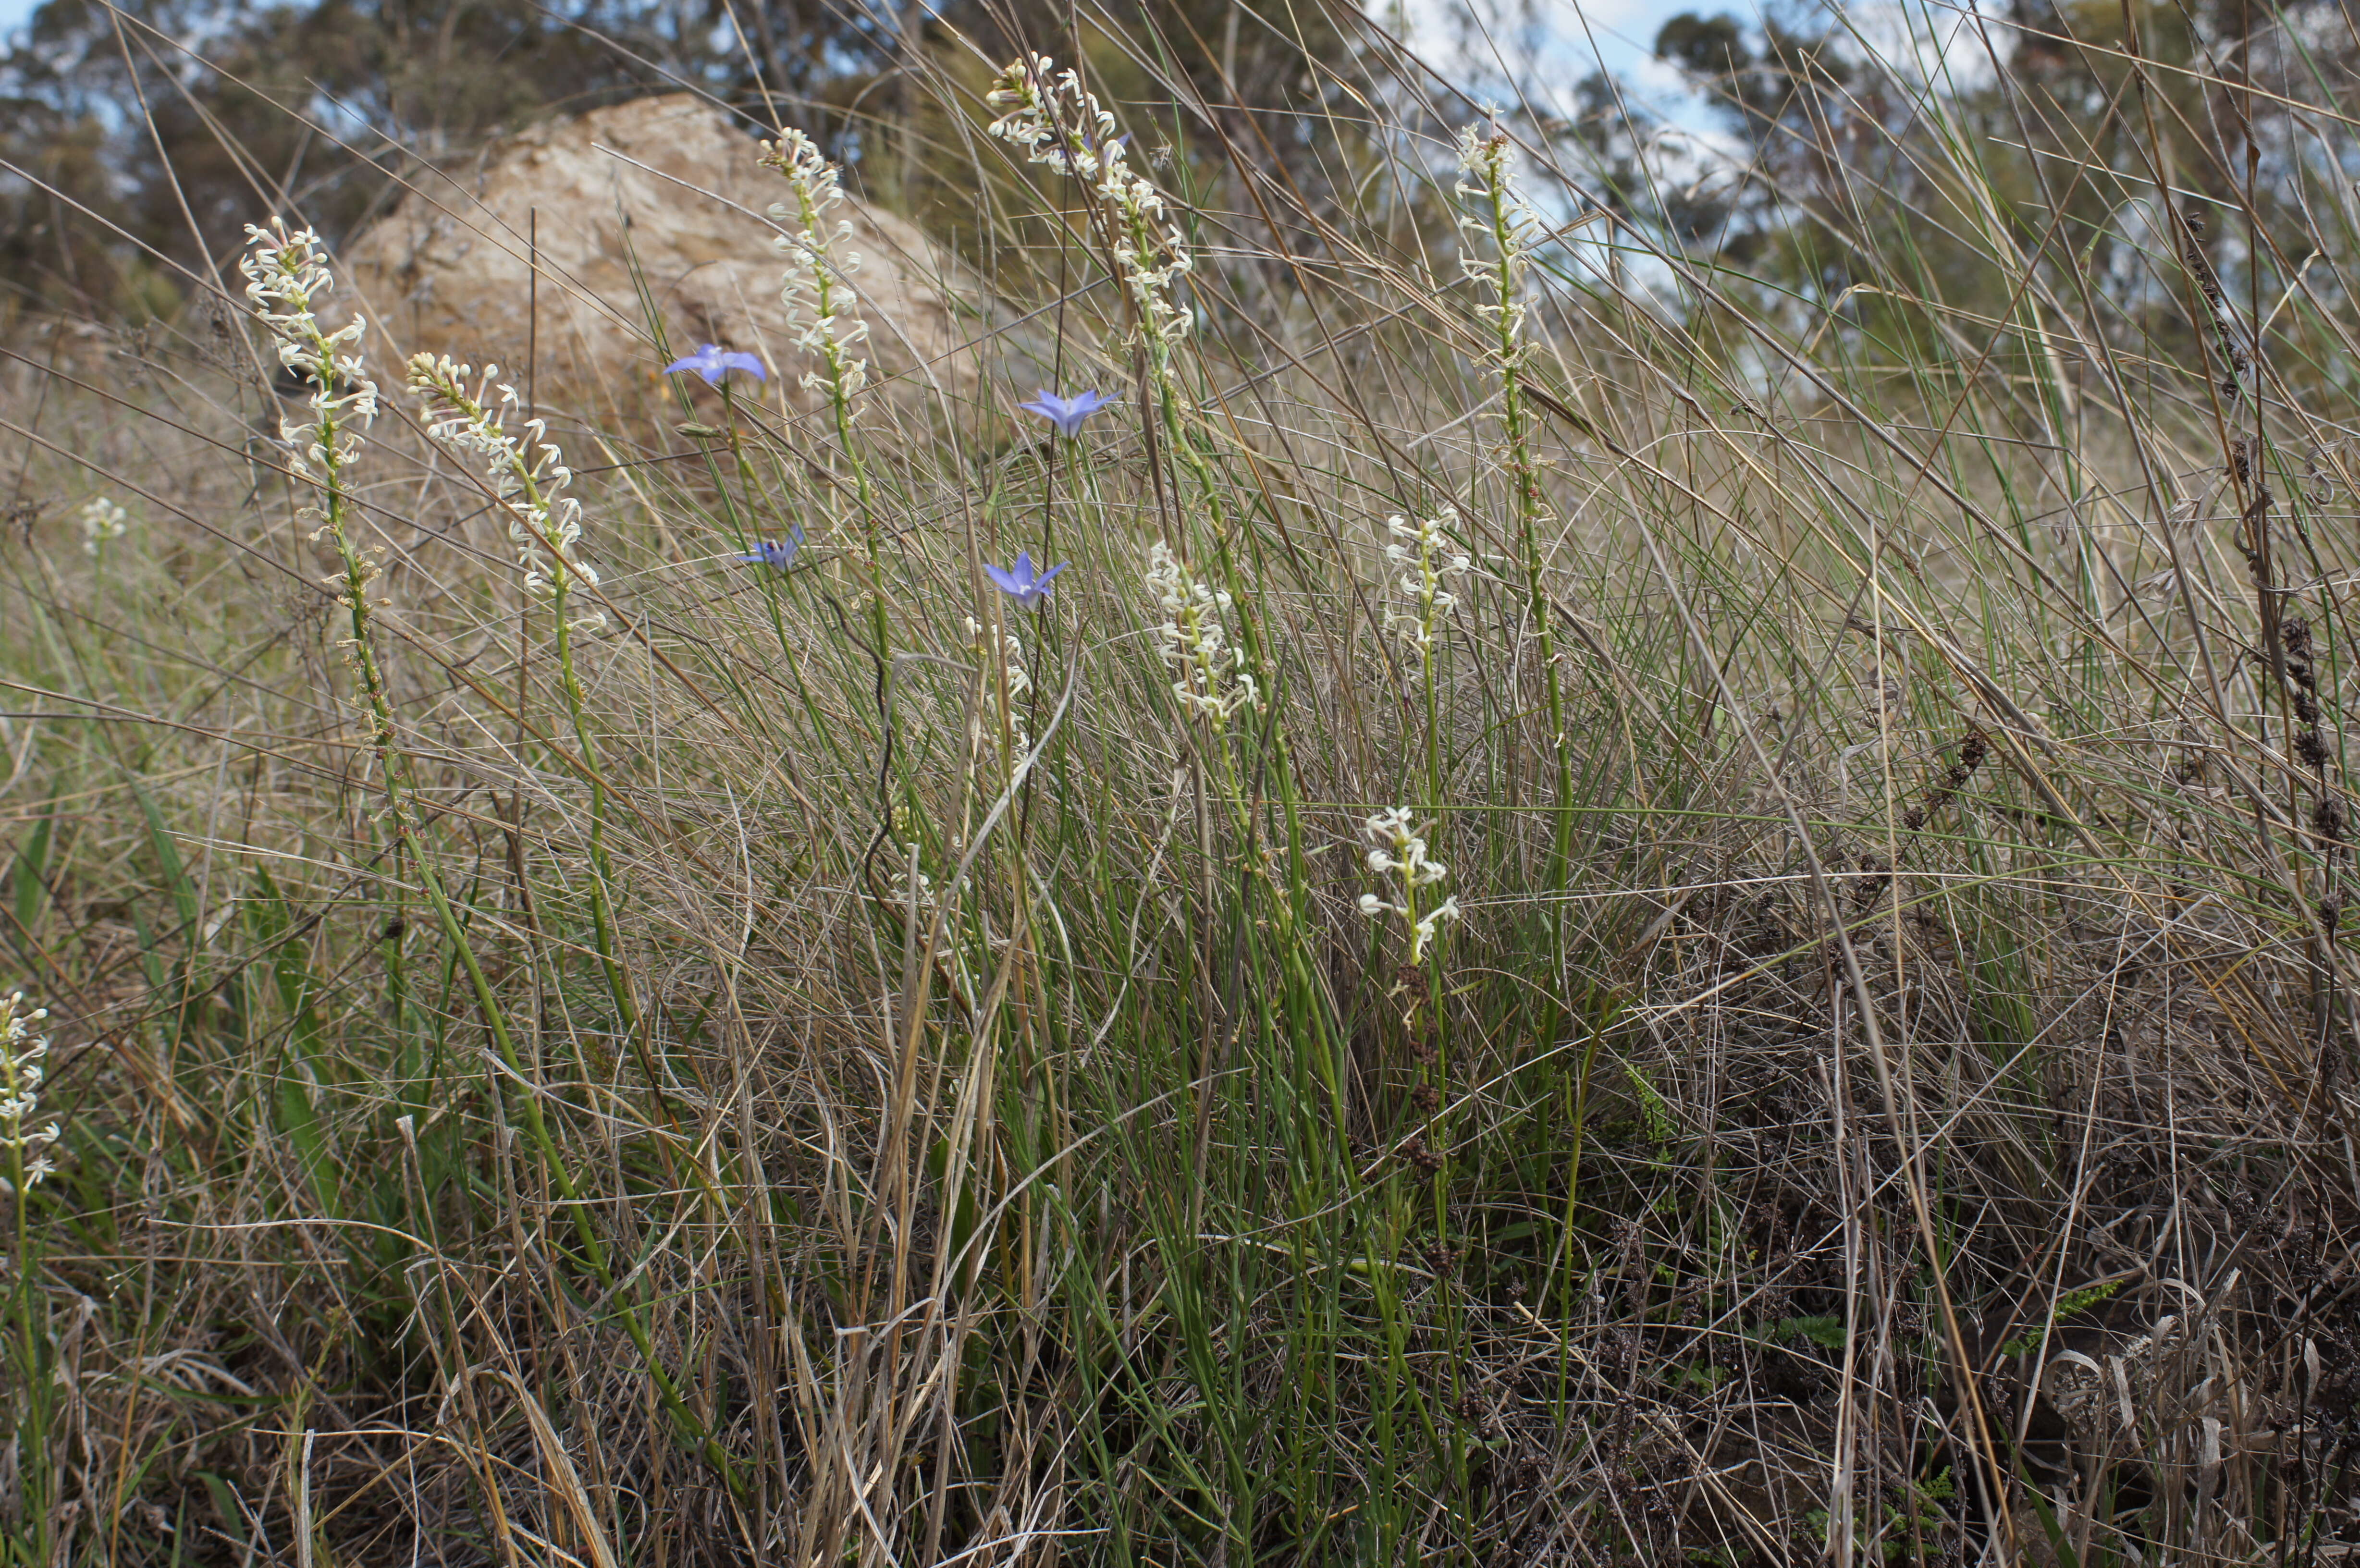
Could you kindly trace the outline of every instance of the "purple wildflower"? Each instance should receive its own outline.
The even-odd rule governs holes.
[[[1065,569],[1069,562],[1061,562],[1044,572],[1036,571],[1027,551],[1021,553],[1013,564],[1006,568],[985,564],[982,570],[996,586],[1025,608],[1035,608],[1048,593],[1052,579]]]
[[[696,353],[675,361],[664,368],[667,375],[691,370],[703,376],[709,385],[718,385],[730,370],[743,370],[755,376],[758,380],[768,380],[765,369],[759,357],[748,353],[727,351],[715,343],[700,344]]]
[[[740,564],[763,565],[783,570],[791,565],[804,542],[805,534],[803,526],[798,525],[781,540],[759,540],[751,550],[736,555],[732,559]]]
[[[1113,400],[1093,390],[1086,390],[1065,397],[1043,389],[1032,400],[1018,405],[1021,408],[1048,419],[1064,435],[1070,438],[1078,434],[1082,423],[1088,418],[1109,405]]]

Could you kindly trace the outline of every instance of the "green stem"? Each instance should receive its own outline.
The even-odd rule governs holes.
[[[48,1441],[50,1382],[43,1353],[45,1335],[35,1316],[37,1262],[33,1250],[26,1163],[20,1119],[6,1127],[9,1181],[14,1210],[15,1250],[13,1259],[12,1313],[21,1344],[20,1385],[26,1399],[20,1478],[21,1502],[31,1539],[24,1562],[43,1568],[51,1562],[51,1475]],[[5,1043],[0,1043],[0,1066],[8,1070],[0,1092],[14,1099],[22,1094],[15,1062]]]
[[[1531,429],[1522,382],[1524,346],[1520,340],[1515,299],[1522,244],[1502,164],[1505,142],[1495,138],[1485,156],[1483,186],[1496,256],[1491,283],[1495,296],[1498,369],[1502,386],[1502,428],[1508,449],[1518,546],[1525,576],[1527,613],[1538,640],[1556,777],[1556,811],[1544,887],[1563,892],[1571,857],[1572,780],[1550,603],[1545,585],[1539,535],[1548,506],[1532,450]],[[1551,978],[1562,972],[1566,927],[1562,902],[1547,899]],[[1553,1036],[1557,1010],[1552,1003],[1544,1039]]]
[[[580,1248],[602,1290],[611,1296],[615,1287],[611,1267],[541,1109],[539,1086],[526,1072],[497,994],[484,972],[440,877],[419,844],[408,758],[399,746],[393,705],[374,640],[366,590],[376,570],[350,536],[333,400],[337,386],[333,354],[313,329],[316,373],[326,393],[320,420],[324,527],[337,547],[344,572],[343,601],[350,616],[349,658],[361,682],[372,729],[372,751],[380,768],[388,822],[469,979],[503,1069],[526,1091],[519,1099],[536,1154],[570,1217]],[[617,1301],[617,1311],[655,1381],[667,1410],[681,1432],[698,1440],[702,1454],[720,1471],[733,1493],[742,1493],[744,1485],[729,1457],[689,1408],[668,1371],[655,1356],[650,1335],[631,1302]],[[557,561],[557,583],[565,582],[563,557],[552,541],[546,541]],[[570,697],[579,697],[570,662],[563,662]],[[539,490],[527,472],[528,497],[538,506]],[[510,1098],[494,1083],[495,1098],[505,1103]],[[597,768],[585,760],[595,781]]]
[[[606,846],[607,788],[587,718],[585,694],[576,672],[567,606],[572,572],[561,555],[552,567],[552,606],[560,677],[590,795],[588,844],[593,871],[591,893],[595,942],[623,1033],[636,1032],[639,1018],[626,972],[620,961],[611,898],[613,870]]]

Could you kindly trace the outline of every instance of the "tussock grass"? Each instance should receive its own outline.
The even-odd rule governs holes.
[[[758,386],[686,387],[679,413],[552,407],[598,580],[526,593],[500,496],[402,391],[397,343],[361,341],[384,410],[348,464],[291,470],[266,334],[209,301],[139,340],[63,322],[11,348],[5,435],[23,499],[1,565],[9,964],[49,1018],[56,1173],[12,1204],[1,1513],[10,1561],[536,1563],[2319,1562],[2347,1541],[2354,1168],[2345,654],[2352,567],[2346,203],[2314,205],[2300,274],[2249,243],[2239,278],[2271,321],[2263,352],[2199,245],[2149,251],[2144,307],[2092,287],[2072,181],[2136,187],[2117,168],[2012,162],[1996,129],[2041,118],[2029,93],[1937,93],[1869,60],[1844,91],[1912,111],[1795,201],[1789,245],[1842,257],[1840,289],[1700,261],[1516,116],[1459,171],[1460,100],[1374,34],[1351,57],[1361,120],[1330,115],[1317,199],[1156,66],[1153,41],[1101,17],[1091,70],[1140,86],[1122,116],[1193,257],[1190,332],[1144,333],[1112,247],[1124,215],[989,136],[972,58],[926,64],[911,157],[968,195],[996,294],[985,316],[1119,404],[1053,441],[989,369],[981,403],[828,380],[817,419]],[[1444,875],[1423,886],[1371,865],[1369,819],[1398,807]],[[1441,606],[1404,591],[1393,517],[1431,519]],[[1037,609],[989,584],[1017,550],[1071,563]],[[1165,637],[1149,556],[1161,539],[1195,621]],[[2267,113],[2342,147],[2349,127],[2298,94]],[[127,531],[82,546],[88,497],[124,506]],[[803,528],[786,570],[730,559]]]

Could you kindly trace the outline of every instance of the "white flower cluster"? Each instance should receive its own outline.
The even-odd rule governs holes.
[[[1405,614],[1388,604],[1383,613],[1386,629],[1396,631],[1422,662],[1432,658],[1437,627],[1459,600],[1445,585],[1448,580],[1469,572],[1473,559],[1448,539],[1447,530],[1457,522],[1456,513],[1446,507],[1438,516],[1421,521],[1394,515],[1386,524],[1393,539],[1384,547],[1388,561],[1404,569],[1395,584],[1415,608]]]
[[[979,746],[988,739],[997,742],[997,724],[991,721],[999,701],[998,688],[989,663],[990,629],[968,615],[965,620],[978,661],[978,691],[970,734],[970,743]],[[1023,648],[1015,634],[1003,629],[1001,661],[1010,709],[1013,749],[1021,757],[1032,749],[1022,715],[1016,706],[1019,700],[1032,690],[1032,681],[1023,663]]]
[[[128,529],[128,514],[123,507],[106,497],[93,497],[81,508],[80,517],[86,553],[94,557],[101,554],[105,544],[125,536]]]
[[[53,1171],[53,1164],[43,1151],[59,1138],[60,1127],[54,1121],[42,1128],[27,1128],[26,1123],[38,1108],[38,1092],[44,1076],[40,1062],[48,1053],[49,1038],[33,1034],[34,1028],[48,1016],[46,1008],[27,1008],[21,991],[0,999],[0,1148],[13,1150],[23,1165],[24,1184],[28,1188]]]
[[[1477,310],[1499,331],[1502,371],[1518,368],[1532,349],[1521,341],[1525,308],[1522,301],[1523,281],[1530,254],[1546,233],[1546,226],[1513,188],[1516,154],[1505,134],[1481,135],[1472,125],[1461,128],[1459,139],[1459,179],[1454,189],[1460,197],[1475,197],[1482,205],[1478,212],[1460,215],[1458,225],[1470,242],[1461,248],[1460,267],[1465,277],[1485,288],[1492,299]]]
[[[788,262],[780,296],[791,323],[799,323],[798,344],[820,358],[825,369],[805,373],[801,383],[807,389],[829,395],[848,418],[851,399],[867,382],[868,362],[850,352],[869,334],[847,279],[862,263],[858,252],[836,248],[852,234],[849,219],[828,220],[828,213],[845,201],[838,169],[803,132],[788,128],[776,143],[763,142],[760,164],[777,169],[788,181],[792,201],[772,205],[769,213],[783,231],[772,243]]]
[[[595,586],[599,575],[576,554],[582,534],[580,501],[560,495],[573,477],[559,448],[546,440],[546,422],[537,418],[522,422],[523,438],[508,433],[504,419],[522,402],[513,385],[496,383],[499,366],[487,363],[479,374],[464,364],[422,353],[410,358],[407,369],[408,388],[426,404],[428,434],[457,452],[476,458],[492,492],[508,515],[509,535],[518,550],[527,591],[542,596],[578,583]]]
[[[1390,914],[1400,916],[1408,927],[1411,939],[1410,964],[1420,964],[1441,922],[1461,915],[1454,895],[1446,898],[1421,915],[1418,910],[1420,890],[1440,882],[1448,874],[1448,866],[1429,858],[1426,844],[1406,806],[1380,811],[1367,819],[1362,831],[1372,845],[1365,858],[1370,870],[1397,882],[1399,903],[1367,892],[1358,901],[1362,915],[1380,920]]]
[[[1260,704],[1254,677],[1243,668],[1243,650],[1229,643],[1221,614],[1231,604],[1231,595],[1193,578],[1161,539],[1152,546],[1146,577],[1165,616],[1157,632],[1164,659],[1180,674],[1173,689],[1183,707],[1219,726],[1240,709]]]
[[[310,421],[281,420],[281,440],[290,448],[290,467],[306,477],[316,470],[331,480],[355,458],[358,442],[350,427],[367,428],[377,413],[377,387],[366,376],[359,356],[343,352],[362,338],[366,322],[357,315],[333,333],[322,332],[315,310],[333,289],[317,234],[309,228],[290,231],[282,219],[274,219],[268,228],[247,224],[249,249],[239,262],[257,316],[276,341],[279,361],[311,386],[308,401],[313,416]]]
[[[1071,69],[1057,73],[1049,57],[1034,54],[1011,62],[999,76],[986,101],[1001,114],[988,132],[1021,149],[1030,160],[1084,180],[1108,210],[1115,261],[1149,338],[1167,346],[1187,333],[1190,310],[1174,298],[1178,279],[1193,269],[1193,255],[1180,229],[1166,219],[1166,201],[1155,183],[1128,166],[1126,143],[1116,132],[1116,121]]]
[[[934,880],[925,871],[917,868],[914,857],[910,860],[911,890],[915,906],[922,914],[932,915],[940,909],[941,906]]]

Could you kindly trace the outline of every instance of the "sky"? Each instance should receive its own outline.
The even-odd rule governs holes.
[[[1510,76],[1526,82],[1566,90],[1601,69],[1622,79],[1639,100],[1660,109],[1689,96],[1678,72],[1653,59],[1652,44],[1663,23],[1686,9],[1710,15],[1728,10],[1751,22],[1761,0],[1536,0],[1534,10],[1540,44],[1535,58],[1515,58],[1517,40],[1503,37],[1469,38],[1467,0],[1363,0],[1386,25],[1402,28],[1413,51],[1448,80],[1472,81]],[[1480,0],[1480,11],[1489,16],[1517,8],[1514,0]],[[1565,104],[1534,106],[1563,110]]]
[[[1553,49],[1563,54],[1569,68],[1584,76],[1601,68],[1644,84],[1672,88],[1679,79],[1654,60],[1652,50],[1655,36],[1664,22],[1682,11],[1694,10],[1708,16],[1729,11],[1750,22],[1758,8],[1754,0],[1592,0],[1578,5],[1564,0],[1543,5],[1542,20],[1552,39]]]
[[[1754,8],[1749,0],[1732,5],[1696,4],[1696,0],[1590,0],[1579,10],[1566,0],[1555,0],[1550,8],[1557,34],[1579,50],[1584,63],[1596,68],[1581,27],[1583,11],[1597,44],[1597,55],[1610,69],[1628,74],[1640,73],[1649,63],[1648,55],[1655,32],[1661,23],[1682,9],[1732,9],[1744,16]],[[16,32],[27,19],[40,0],[0,0],[0,38]]]
[[[1625,101],[1693,138],[1726,139],[1710,107],[1679,70],[1653,57],[1653,42],[1663,24],[1685,10],[1706,16],[1732,14],[1750,29],[1759,26],[1768,0],[1535,0],[1538,43],[1534,58],[1507,60],[1508,71],[1480,57],[1459,70],[1449,39],[1467,29],[1451,22],[1466,16],[1467,0],[1374,0],[1396,15],[1404,13],[1412,47],[1448,79],[1512,76],[1560,101],[1534,107],[1567,113],[1575,83],[1602,69],[1623,82]],[[1878,60],[1904,80],[1956,92],[1986,82],[2010,46],[2005,29],[1987,26],[1996,7],[1987,0],[1830,0],[1810,21],[1830,23],[1844,52]],[[1507,8],[1509,0],[1479,0],[1487,13]]]

